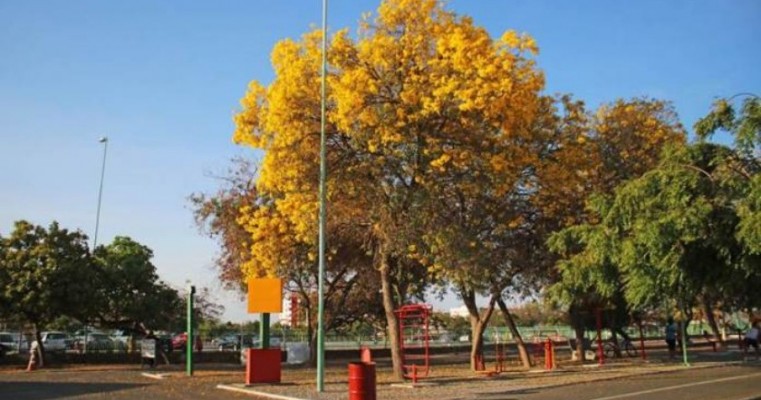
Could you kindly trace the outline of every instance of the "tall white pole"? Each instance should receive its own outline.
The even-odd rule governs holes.
[[[96,222],[93,240],[93,252],[97,244],[101,206],[103,187],[107,153],[108,139],[107,137],[100,137],[99,142],[104,144],[101,174],[98,196],[97,210],[96,215]]]
[[[326,94],[327,52],[327,0],[323,0],[322,13],[322,53],[321,76],[321,122],[320,155],[319,196],[319,241],[318,294],[317,369],[317,392],[324,392],[324,364],[325,360],[324,347],[324,327],[323,323],[324,309],[325,252],[326,242],[326,177],[327,173],[326,160]]]

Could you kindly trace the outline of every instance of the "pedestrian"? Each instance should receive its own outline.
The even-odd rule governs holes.
[[[674,359],[676,355],[677,329],[676,325],[674,321],[673,317],[668,317],[667,324],[665,330],[665,339],[668,347],[669,355],[669,359]]]
[[[751,327],[746,333],[744,339],[744,358],[747,358],[749,347],[754,347],[756,356],[756,360],[759,360],[760,353],[759,352],[759,336],[760,332],[758,319],[752,323]]]
[[[42,367],[42,363],[41,354],[38,341],[34,340],[30,346],[29,354],[30,356],[26,372],[30,372],[37,369],[38,367]]]
[[[157,338],[154,334],[152,330],[149,330],[147,334],[144,339],[147,340],[152,340],[154,344],[154,351],[153,358],[150,358],[150,368],[155,368],[157,362],[156,358],[160,350],[159,347]]]
[[[194,344],[195,344],[195,348],[197,352],[202,352],[203,348],[203,342],[200,336],[196,334]]]

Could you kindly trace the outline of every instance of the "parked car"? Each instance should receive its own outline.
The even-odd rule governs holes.
[[[181,349],[185,347],[187,343],[187,333],[183,332],[174,336],[171,340],[172,348],[176,350]],[[194,349],[198,349],[199,343],[195,343]],[[196,340],[200,340],[198,336],[195,336]],[[202,342],[200,345],[202,349]]]
[[[41,339],[43,347],[47,351],[64,351],[69,348],[73,342],[66,333],[58,331],[47,331],[41,333]]]
[[[93,332],[86,335],[78,336],[73,342],[73,347],[79,350],[84,349],[85,336],[87,339],[87,350],[111,350],[115,348],[114,341],[107,335],[103,333],[97,332]]]
[[[19,335],[7,332],[0,332],[0,346],[4,347],[6,353],[12,351],[17,350],[19,343],[18,339]],[[27,347],[26,341],[22,341],[22,346]]]
[[[257,340],[256,336],[251,334],[229,334],[213,339],[211,344],[220,351],[231,350],[235,351],[247,347],[252,347],[255,340]]]
[[[237,351],[241,346],[240,339],[241,339],[240,335],[227,335],[212,339],[212,345],[220,351],[229,350]]]
[[[187,340],[187,333],[183,332],[172,337],[172,348],[175,349],[180,349],[186,346]]]
[[[119,350],[124,350],[128,348],[130,340],[130,336],[129,332],[121,330],[117,330],[111,335],[111,339],[113,343],[115,348]],[[139,346],[139,338],[136,337],[135,344]]]

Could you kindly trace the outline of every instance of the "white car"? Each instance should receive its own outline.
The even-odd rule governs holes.
[[[0,332],[0,357],[7,353],[11,352],[17,349],[18,345],[18,341],[16,339],[19,335],[6,332]]]
[[[70,341],[67,334],[63,332],[55,331],[51,331],[49,332],[42,332],[41,337],[43,346],[46,351],[65,351],[69,347]]]

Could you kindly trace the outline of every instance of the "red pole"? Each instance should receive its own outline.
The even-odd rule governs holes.
[[[598,358],[600,367],[605,363],[604,356],[604,351],[603,347],[601,333],[602,335],[602,324],[601,309],[597,307],[596,312],[597,338],[598,350]]]
[[[640,336],[640,349],[642,360],[647,360],[646,350],[645,349],[644,340],[643,329],[641,321],[638,321],[638,324]]]
[[[556,363],[555,352],[554,344],[551,340],[550,342],[552,366],[553,371],[556,367]]]

